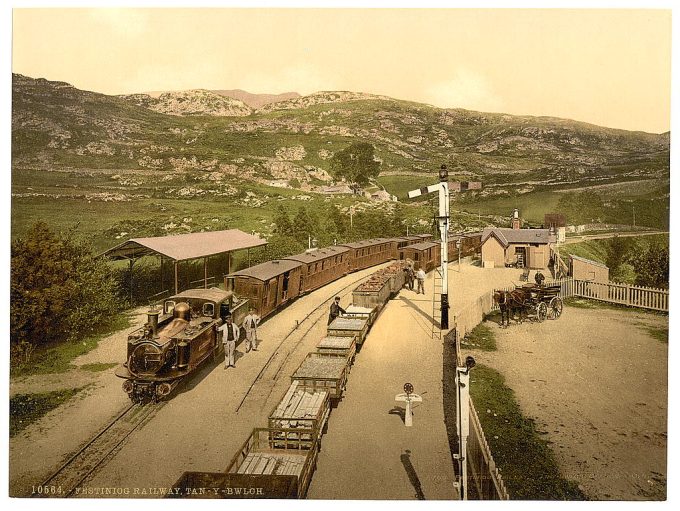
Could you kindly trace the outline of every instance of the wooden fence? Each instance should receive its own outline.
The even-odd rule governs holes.
[[[510,498],[500,473],[496,465],[477,414],[472,397],[470,397],[469,421],[470,427],[470,432],[467,443],[467,451],[464,455],[468,468],[468,480],[464,483],[474,488],[480,500],[509,500]],[[455,342],[457,364],[460,368],[465,364],[460,346],[461,339],[484,319],[485,315],[492,311],[495,305],[493,299],[493,292],[488,292],[480,296],[455,315],[453,331]]]
[[[556,284],[560,285],[562,298],[572,297],[574,296],[598,300],[606,302],[659,311],[668,312],[669,308],[669,290],[614,283],[601,283],[565,278],[563,279],[545,281],[545,285],[551,285]]]
[[[544,285],[559,285],[561,298],[581,297],[665,312],[669,311],[669,291],[667,290],[613,283],[599,283],[577,280],[570,278],[546,280]],[[494,460],[476,411],[472,398],[470,398],[470,433],[466,456],[471,482],[482,500],[509,500],[509,495]],[[486,315],[498,308],[493,299],[493,292],[487,292],[478,297],[455,315],[454,324],[457,361],[458,366],[464,365],[460,344],[460,340],[483,320]],[[510,290],[514,287],[499,289],[500,290]]]

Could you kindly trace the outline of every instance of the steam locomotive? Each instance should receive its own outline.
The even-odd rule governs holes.
[[[133,402],[156,402],[168,396],[183,378],[195,371],[207,360],[220,354],[223,349],[216,329],[224,322],[227,315],[231,314],[234,322],[241,323],[247,314],[248,300],[239,300],[233,293],[216,288],[187,290],[165,300],[162,310],[149,310],[147,323],[128,336],[126,362],[117,368],[115,375],[124,379],[123,388]]]

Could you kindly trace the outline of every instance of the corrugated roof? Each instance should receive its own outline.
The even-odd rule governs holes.
[[[251,277],[262,281],[266,281],[293,269],[301,267],[301,263],[295,261],[282,259],[284,260],[276,260],[267,262],[232,273],[231,276],[242,276]]]
[[[174,260],[179,261],[211,256],[228,252],[266,245],[267,241],[236,229],[202,232],[159,237],[134,238],[108,250],[101,254],[113,259],[132,259],[148,255],[160,254]]]
[[[318,261],[322,259],[339,255],[347,252],[351,249],[343,246],[336,246],[332,247],[328,247],[321,249],[311,251],[286,257],[284,259],[297,261],[307,263]]]
[[[550,241],[550,234],[548,229],[523,229],[501,228],[495,228],[491,229],[484,229],[482,237],[482,242],[486,241],[493,233],[505,247],[506,245],[511,243],[534,244],[548,244]]]

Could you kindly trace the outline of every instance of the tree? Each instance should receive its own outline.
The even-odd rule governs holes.
[[[276,234],[287,236],[293,236],[293,231],[292,224],[288,215],[284,207],[280,203],[277,207],[276,213],[273,220],[276,226],[274,230]]]
[[[13,346],[37,346],[62,341],[74,341],[91,332],[118,310],[117,282],[106,262],[93,257],[90,247],[80,240],[76,239],[73,233],[59,234],[53,233],[45,223],[40,222],[33,225],[24,236],[11,244],[10,341]]]
[[[293,236],[300,244],[307,245],[309,236],[315,237],[319,228],[317,215],[311,215],[304,206],[300,206],[293,220],[292,231]]]
[[[669,281],[669,252],[668,248],[655,243],[649,246],[637,256],[632,258],[632,263],[637,275],[635,282],[636,285],[660,288],[667,288]]]
[[[337,175],[343,177],[350,182],[364,185],[368,183],[370,178],[374,178],[378,176],[380,171],[380,162],[374,159],[374,145],[363,142],[355,142],[346,148],[336,153],[331,160],[331,167]]]

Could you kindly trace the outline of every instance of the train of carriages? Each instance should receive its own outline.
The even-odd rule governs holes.
[[[428,271],[440,264],[440,248],[429,233],[399,238],[379,238],[336,245],[331,247],[309,250],[304,253],[262,263],[225,276],[225,291],[217,288],[187,290],[166,299],[160,311],[149,311],[147,324],[129,334],[126,360],[116,371],[117,376],[124,379],[123,388],[133,402],[158,401],[167,397],[182,380],[195,371],[209,359],[221,355],[223,348],[217,329],[229,314],[238,326],[252,307],[262,319],[272,315],[298,297],[328,284],[350,273],[394,260],[412,260],[416,270],[422,268]],[[481,232],[449,238],[449,260],[458,256],[457,241],[461,241],[461,255],[471,255],[479,251],[481,244]]]

